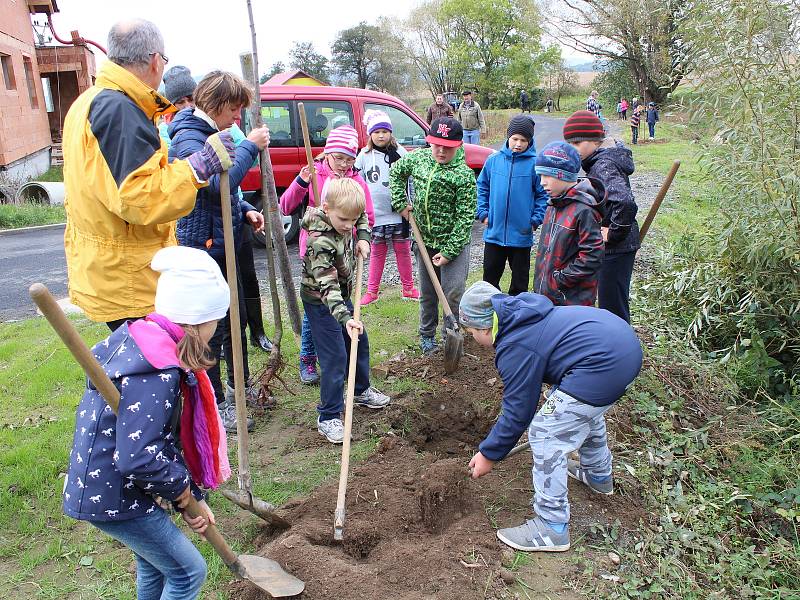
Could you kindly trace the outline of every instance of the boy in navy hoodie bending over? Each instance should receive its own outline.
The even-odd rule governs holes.
[[[564,551],[570,548],[567,476],[578,479],[596,493],[608,495],[613,493],[612,458],[607,442],[604,415],[620,398],[639,373],[642,362],[642,350],[635,333],[627,323],[610,312],[587,306],[555,306],[546,296],[530,293],[509,297],[485,282],[477,282],[466,291],[460,303],[459,319],[464,326],[482,346],[495,346],[496,366],[504,385],[501,415],[469,464],[472,477],[478,478],[490,472],[495,462],[504,458],[517,442],[526,428],[533,455],[533,473],[535,517],[519,526],[498,530],[497,537],[510,547],[524,551]],[[536,409],[543,381],[553,386],[538,414]],[[573,449],[580,452],[580,462],[566,458]]]
[[[498,288],[507,262],[511,268],[511,281],[508,293],[513,296],[529,290],[531,251],[534,231],[542,224],[547,207],[548,195],[542,187],[539,176],[535,173],[536,153],[534,142],[534,120],[528,115],[515,115],[510,121],[507,132],[508,140],[503,148],[488,158],[477,180],[478,199],[476,218],[487,226],[484,232],[483,280]]]

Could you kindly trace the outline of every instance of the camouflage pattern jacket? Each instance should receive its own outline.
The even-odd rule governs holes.
[[[465,162],[463,148],[459,148],[453,159],[445,165],[437,163],[428,147],[407,154],[394,164],[389,174],[390,189],[393,209],[399,213],[407,204],[407,180],[413,176],[415,197],[413,205],[415,218],[426,246],[439,252],[451,261],[469,244],[477,202],[477,189],[475,175]]]
[[[331,224],[325,212],[318,208],[310,207],[303,218],[302,228],[308,232],[306,253],[303,259],[300,294],[303,302],[315,304],[325,304],[333,316],[344,326],[352,316],[344,301],[351,297],[354,282],[355,264],[353,234],[339,234]],[[370,241],[371,234],[366,213],[362,213],[356,222],[355,229],[357,240]]]

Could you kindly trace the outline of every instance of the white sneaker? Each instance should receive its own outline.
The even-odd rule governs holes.
[[[361,406],[373,409],[381,409],[387,406],[390,402],[391,398],[372,387],[370,387],[361,394],[354,397],[354,402]]]
[[[318,425],[318,432],[325,437],[330,443],[339,444],[343,443],[344,431],[344,427],[341,419],[336,418],[324,421],[320,421],[318,416],[317,427]]]

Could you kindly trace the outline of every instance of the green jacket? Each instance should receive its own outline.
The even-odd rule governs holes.
[[[349,234],[342,235],[334,229],[324,211],[318,208],[310,207],[303,218],[302,226],[308,233],[306,253],[303,259],[300,294],[303,301],[307,303],[326,305],[334,317],[344,326],[351,317],[351,313],[344,302],[351,297],[354,282],[355,264],[353,236]],[[366,213],[362,213],[356,222],[357,239],[369,242],[371,234]]]
[[[465,162],[463,148],[459,148],[453,159],[447,165],[441,165],[435,161],[429,148],[424,148],[407,154],[394,164],[389,173],[390,189],[393,209],[398,213],[407,205],[406,188],[409,177],[413,177],[415,197],[413,206],[415,218],[426,246],[437,250],[449,260],[456,258],[469,243],[477,202],[477,193],[475,175]]]

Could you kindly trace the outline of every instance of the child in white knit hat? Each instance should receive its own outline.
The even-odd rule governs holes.
[[[375,213],[375,223],[372,229],[371,248],[367,291],[360,300],[362,306],[375,302],[379,296],[379,289],[390,241],[392,244],[402,287],[402,298],[418,302],[420,294],[414,285],[411,256],[410,231],[409,223],[393,210],[389,188],[389,171],[392,165],[408,152],[394,138],[392,124],[388,114],[382,111],[368,110],[363,119],[368,136],[367,145],[361,150],[354,165],[361,173],[366,181],[371,194]]]
[[[363,179],[354,167],[359,147],[358,133],[351,125],[342,125],[329,132],[323,152],[315,158],[315,169],[318,189],[321,197],[320,204],[324,199],[329,181],[338,178],[350,178],[360,185],[364,191],[366,200],[366,214],[371,228],[375,221],[372,198],[369,189]],[[296,178],[281,196],[280,207],[283,214],[288,216],[303,206],[318,208],[310,183],[310,171],[308,166],[304,166]],[[317,370],[317,357],[307,318],[305,314],[302,323],[299,369],[301,383],[308,385],[317,385],[321,379]],[[301,258],[305,257],[308,232],[300,229],[299,248]]]
[[[181,512],[194,496],[205,515],[193,519],[183,512],[184,520],[196,534],[202,534],[215,517],[203,499],[202,488],[216,488],[231,475],[224,427],[216,406],[214,391],[205,370],[213,364],[207,343],[229,308],[229,289],[215,261],[203,250],[174,246],[157,251],[150,266],[160,274],[155,299],[156,311],[143,319],[126,322],[91,351],[120,391],[118,414],[114,414],[94,386],[88,385],[78,406],[72,450],[63,490],[63,510],[69,517],[86,521],[132,550],[136,559],[138,596],[197,599],[208,569],[201,554],[154,499],[158,496],[171,502]]]

